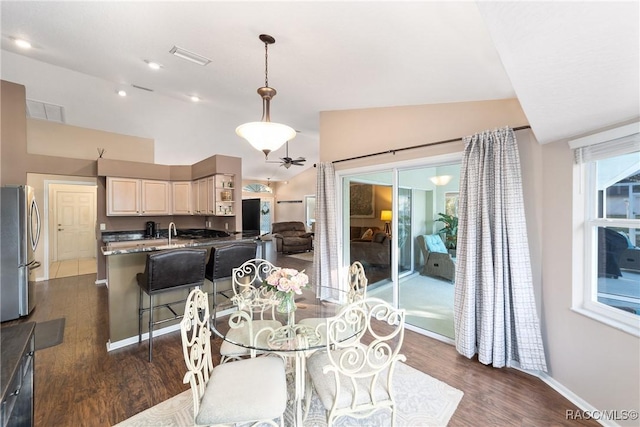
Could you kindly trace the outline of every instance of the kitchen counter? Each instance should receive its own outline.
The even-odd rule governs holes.
[[[107,274],[109,321],[109,341],[106,349],[111,350],[138,343],[138,308],[139,288],[137,284],[136,275],[145,271],[146,257],[153,252],[189,247],[211,248],[217,246],[243,242],[254,242],[262,249],[257,251],[257,257],[264,257],[264,244],[255,233],[220,233],[218,237],[211,237],[212,230],[189,232],[178,230],[178,237],[173,237],[169,246],[167,236],[156,239],[145,238],[143,233],[127,232],[103,233],[103,241],[106,245],[102,247],[102,253],[105,255]],[[176,300],[186,299],[189,289],[179,289],[154,296],[154,307]],[[163,328],[154,330],[154,337],[179,329],[179,319],[166,322]],[[154,320],[174,317],[167,309],[154,310]],[[148,313],[144,313],[142,323],[143,341],[148,338]],[[211,281],[205,280],[203,288],[205,292],[212,293],[213,287]],[[143,307],[148,307],[149,295],[143,294]],[[172,306],[178,314],[184,309],[184,304]],[[131,241],[124,239],[134,237]]]
[[[188,238],[179,236],[171,238],[171,245],[168,238],[146,238],[127,240],[120,240],[106,241],[107,245],[101,247],[102,254],[106,256],[149,252],[188,247],[207,247],[238,242],[247,242],[260,241],[254,234],[245,235],[241,233],[229,235],[226,237],[210,237]]]

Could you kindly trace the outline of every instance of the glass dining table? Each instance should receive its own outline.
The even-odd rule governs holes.
[[[306,358],[313,352],[326,347],[326,319],[335,316],[348,301],[348,292],[332,288],[321,287],[317,294],[308,289],[303,290],[303,295],[295,295],[295,310],[281,312],[277,310],[279,299],[273,299],[273,309],[268,310],[282,326],[276,328],[268,327],[253,332],[254,338],[248,342],[236,338],[239,334],[231,334],[230,317],[233,318],[234,310],[238,310],[237,306],[228,308],[223,311],[226,315],[214,315],[211,324],[214,334],[226,341],[237,346],[250,350],[257,354],[272,354],[285,358],[287,365],[287,370],[294,383],[294,394],[292,400],[295,426],[302,426],[302,403],[305,393]],[[346,340],[356,335],[356,331],[341,335],[340,340]]]

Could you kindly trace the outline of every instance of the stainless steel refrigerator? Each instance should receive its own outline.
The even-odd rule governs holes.
[[[40,266],[40,262],[36,261],[34,256],[39,240],[41,225],[39,210],[35,200],[33,188],[26,186],[5,186],[0,188],[1,195],[0,202],[0,220],[1,232],[0,239],[0,321],[6,321],[29,315],[35,306],[35,270]]]

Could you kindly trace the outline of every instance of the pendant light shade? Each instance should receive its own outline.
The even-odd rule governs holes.
[[[270,117],[270,105],[271,99],[277,94],[276,90],[268,86],[268,45],[275,43],[275,39],[269,35],[262,34],[258,37],[265,45],[265,86],[256,90],[263,100],[263,111],[261,121],[242,124],[236,128],[236,134],[245,139],[255,148],[260,151],[264,152],[266,157],[270,152],[278,149],[286,142],[292,139],[296,136],[296,131],[292,128],[283,124],[271,122]]]
[[[246,123],[241,125],[236,128],[236,133],[240,136],[245,139],[256,149],[263,152],[267,155],[272,151],[279,149],[285,142],[295,137],[296,133],[294,129],[286,125],[267,121],[259,121]]]

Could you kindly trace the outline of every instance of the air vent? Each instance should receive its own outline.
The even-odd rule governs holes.
[[[27,117],[61,123],[65,123],[64,116],[64,108],[61,106],[28,99],[26,100],[27,112]]]
[[[133,84],[132,83],[132,87],[143,90],[151,92],[154,92],[154,90],[149,88],[144,87]]]
[[[202,66],[205,66],[211,62],[210,59],[184,49],[177,46],[173,46],[169,52],[178,57],[184,59]]]

